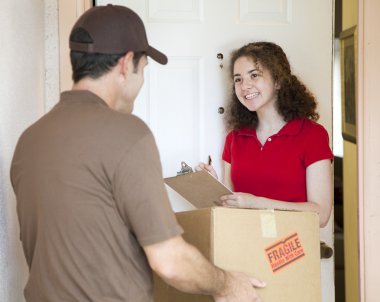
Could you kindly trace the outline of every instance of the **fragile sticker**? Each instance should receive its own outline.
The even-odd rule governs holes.
[[[301,259],[305,257],[305,253],[299,237],[297,232],[282,239],[271,245],[265,249],[265,253],[270,265],[272,272],[275,273],[293,264]]]

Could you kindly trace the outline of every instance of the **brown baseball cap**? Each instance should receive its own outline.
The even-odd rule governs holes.
[[[86,11],[77,21],[73,27],[72,31],[79,28],[84,29],[90,36],[93,42],[89,43],[83,43],[70,41],[70,50],[75,51],[89,53],[112,54],[122,54],[129,51],[138,52],[142,51],[160,64],[166,64],[168,60],[166,55],[149,45],[144,25],[140,17],[132,10],[124,6],[109,4],[105,6],[95,6]]]

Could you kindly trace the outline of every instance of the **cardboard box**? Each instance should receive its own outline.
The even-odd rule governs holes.
[[[267,287],[257,291],[264,302],[287,302],[317,302],[321,302],[319,220],[317,214],[306,212],[276,211],[268,211],[214,207],[177,213],[177,219],[185,230],[184,237],[188,242],[194,245],[214,264],[224,269],[245,272],[267,282]],[[188,302],[192,301],[205,302],[213,301],[212,297],[199,295],[184,294],[167,285],[156,277],[155,290],[155,302]]]
[[[216,180],[202,173],[195,173],[179,178],[182,180],[171,178],[169,182],[175,192],[169,187],[168,191],[173,207],[183,211],[175,213],[178,221],[184,229],[184,239],[198,248],[204,256],[217,266],[227,270],[240,271],[245,272],[268,283],[265,289],[258,289],[258,293],[264,302],[321,302],[320,269],[320,261],[319,218],[316,213],[305,212],[282,211],[210,207],[198,209],[191,205],[201,198],[199,194],[202,190],[194,179],[202,180],[204,187],[211,188],[218,185]],[[194,295],[182,293],[171,287],[155,276],[155,302],[213,302],[212,296]],[[202,200],[202,206],[211,205],[214,201],[206,202]],[[194,192],[196,187],[196,191],[193,196],[188,192]]]

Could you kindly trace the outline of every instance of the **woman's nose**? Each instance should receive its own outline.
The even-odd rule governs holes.
[[[242,83],[242,89],[247,89],[252,87],[252,81],[249,79],[244,79]]]

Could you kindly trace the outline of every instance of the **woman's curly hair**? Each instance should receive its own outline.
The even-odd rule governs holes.
[[[295,118],[307,118],[317,121],[320,115],[316,112],[317,103],[313,95],[306,87],[296,76],[292,74],[289,62],[282,48],[274,43],[268,42],[254,42],[246,45],[232,52],[230,62],[230,75],[233,80],[233,71],[236,60],[241,57],[246,57],[252,59],[255,64],[259,64],[270,72],[275,83],[279,84],[277,103],[277,109],[279,113],[283,117],[285,121],[289,121]],[[249,111],[246,107],[241,104],[236,95],[233,82],[231,98],[226,117],[227,129],[252,128],[256,128],[258,124],[258,118],[256,112]]]

